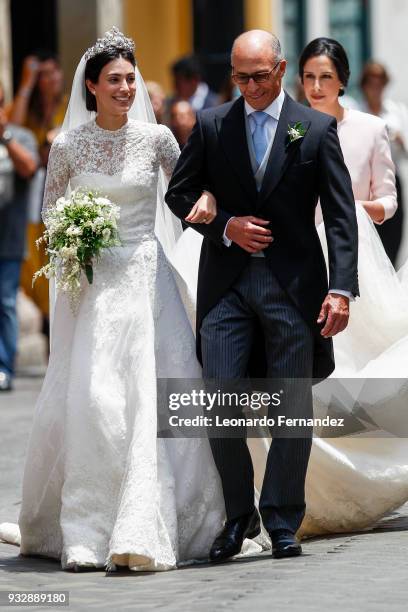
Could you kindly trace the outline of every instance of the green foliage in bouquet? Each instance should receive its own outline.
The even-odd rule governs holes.
[[[118,232],[117,224],[120,214],[120,209],[108,199],[95,192],[78,189],[72,192],[69,198],[59,198],[54,207],[48,210],[45,215],[46,229],[43,235],[37,242],[37,246],[44,242],[49,259],[48,264],[35,273],[33,280],[33,284],[39,276],[54,277],[56,281],[57,289],[67,293],[74,312],[78,304],[81,287],[81,277],[83,272],[89,283],[93,283],[93,262],[100,257],[104,249],[115,247],[121,244]]]

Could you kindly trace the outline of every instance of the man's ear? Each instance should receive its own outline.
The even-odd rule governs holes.
[[[280,70],[281,77],[283,77],[285,74],[287,65],[287,61],[284,59],[282,60],[281,60],[279,68]]]

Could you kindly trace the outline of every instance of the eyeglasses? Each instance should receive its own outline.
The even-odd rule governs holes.
[[[260,72],[252,74],[232,74],[232,78],[236,84],[240,85],[244,85],[248,84],[251,78],[255,83],[263,83],[269,80],[270,75],[274,72],[281,62],[281,60],[279,60],[272,69],[268,72]]]

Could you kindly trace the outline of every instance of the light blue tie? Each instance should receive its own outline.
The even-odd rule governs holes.
[[[256,159],[258,163],[258,167],[260,166],[265,155],[267,148],[268,144],[265,127],[265,124],[269,116],[268,114],[262,111],[255,111],[250,115],[253,119],[256,125],[255,129],[252,135],[253,142],[255,154]]]

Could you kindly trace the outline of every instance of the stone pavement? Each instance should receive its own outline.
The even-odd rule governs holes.
[[[132,610],[141,611],[156,610],[196,612],[229,610],[258,612],[287,610],[291,612],[341,612],[401,612],[407,608],[408,598],[408,505],[381,522],[377,528],[369,532],[312,539],[304,543],[304,555],[297,559],[275,561],[268,553],[215,566],[205,564],[170,572],[134,574],[126,571],[108,574],[102,571],[75,574],[61,571],[58,562],[18,557],[18,548],[0,543],[0,590],[64,590],[70,593],[70,611],[98,610]],[[9,395],[0,395],[0,521],[16,521],[18,514],[23,460],[34,400],[41,384],[41,378],[26,378],[17,380],[17,390]],[[30,606],[24,609],[55,609],[59,608],[35,608]]]

